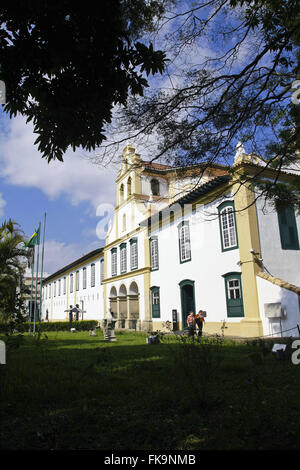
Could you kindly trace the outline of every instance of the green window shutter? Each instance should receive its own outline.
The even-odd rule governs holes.
[[[278,209],[277,214],[278,212],[278,219],[280,235],[282,249],[299,250],[299,243],[297,226],[296,221],[295,213],[293,208],[289,206],[290,207],[285,207]]]
[[[152,312],[152,318],[160,318],[160,288],[156,286],[154,286],[150,288],[151,292],[151,296]]]
[[[227,310],[227,317],[244,317],[243,295],[242,288],[241,277],[240,273],[231,272],[233,273],[228,273],[224,275],[226,300]]]

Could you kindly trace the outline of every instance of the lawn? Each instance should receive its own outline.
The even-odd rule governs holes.
[[[271,353],[262,354],[261,344],[252,345],[217,339],[210,342],[202,340],[202,344],[191,344],[165,337],[160,344],[146,345],[146,333],[116,332],[117,343],[104,343],[102,331],[97,331],[97,337],[89,336],[89,332],[47,332],[40,340],[24,335],[19,347],[8,346],[7,364],[0,366],[1,382],[1,449],[28,450],[75,450],[79,449],[100,450],[186,450],[223,449],[300,449],[299,393],[300,389],[300,365],[293,365],[290,360],[281,361],[274,358]]]

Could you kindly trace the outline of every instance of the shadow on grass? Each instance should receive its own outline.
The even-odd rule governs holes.
[[[295,408],[299,407],[297,394],[292,386],[299,390],[299,376],[296,380],[288,365],[279,364],[269,359],[259,368],[254,369],[247,355],[252,348],[230,344],[223,348],[223,360],[209,380],[206,406],[200,403],[199,391],[203,382],[203,365],[195,360],[187,374],[187,365],[180,344],[166,344],[146,345],[145,336],[132,333],[117,335],[117,343],[106,343],[101,334],[91,338],[88,333],[50,334],[38,343],[32,338],[27,338],[20,348],[8,352],[7,365],[1,372],[1,407],[2,415],[1,440],[2,448],[17,449],[82,449],[151,450],[160,449],[185,450],[227,448],[257,448],[262,445],[266,448],[294,447],[298,443],[296,434],[282,434],[282,429],[291,429],[299,433],[299,424],[295,418]],[[284,419],[278,420],[278,415],[272,411],[284,399],[289,401],[292,410],[285,410]],[[281,390],[283,385],[290,384],[290,389]]]

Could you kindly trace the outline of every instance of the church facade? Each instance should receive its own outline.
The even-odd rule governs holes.
[[[121,167],[116,180],[116,205],[104,246],[50,276],[44,281],[43,314],[51,312],[50,320],[66,319],[69,304],[79,304],[85,318],[100,320],[111,310],[117,320],[116,328],[152,331],[165,329],[168,323],[176,330],[185,328],[188,312],[202,310],[206,312],[205,332],[214,334],[224,331],[226,335],[249,337],[283,333],[289,329],[288,337],[298,334],[297,326],[300,322],[300,250],[299,243],[300,219],[290,207],[277,212],[260,198],[247,180],[262,169],[256,155],[247,155],[242,147],[238,148],[232,168],[217,164],[207,165],[202,164],[179,168],[143,161],[129,143],[123,151]],[[288,181],[296,175],[286,170],[280,174],[281,181]],[[264,170],[264,177],[274,177],[273,170]]]

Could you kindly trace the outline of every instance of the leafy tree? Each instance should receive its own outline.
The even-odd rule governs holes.
[[[19,228],[17,223],[10,219],[4,222],[0,227],[0,319],[3,321],[17,322],[23,319],[25,308],[23,300],[24,288],[23,279],[25,267],[24,260],[28,256],[28,252],[22,245],[25,240],[23,234]]]
[[[300,208],[299,178],[283,187],[278,184],[278,176],[281,169],[293,165],[300,170],[299,160],[300,142],[300,4],[298,0],[208,0],[195,2],[177,3],[177,9],[165,15],[160,26],[162,33],[166,29],[164,48],[170,61],[163,82],[142,98],[132,97],[116,124],[112,141],[102,145],[102,152],[113,152],[129,133],[131,141],[138,141],[141,147],[148,148],[153,161],[161,156],[167,163],[181,166],[203,162],[216,162],[231,165],[237,142],[240,141],[252,151],[261,156],[265,167],[277,170],[272,181],[261,184],[262,193],[276,203],[283,202],[292,203]],[[260,172],[259,179],[264,175]]]
[[[34,131],[37,135],[36,143],[43,156],[49,161],[56,158],[62,161],[64,153],[70,145],[75,150],[78,146],[90,150],[101,144],[105,138],[105,127],[111,121],[113,105],[125,105],[129,95],[143,95],[144,89],[148,84],[144,72],[153,74],[164,71],[165,57],[164,53],[138,40],[143,31],[152,31],[157,18],[161,15],[168,0],[110,0],[75,2],[68,0],[55,1],[37,0],[26,1],[20,0],[2,0],[0,8],[0,51],[1,57],[0,78],[6,85],[6,102],[4,109],[11,117],[19,113],[34,123]]]

